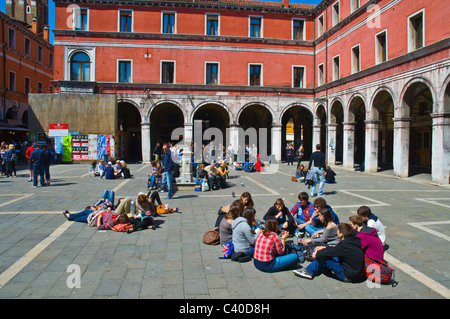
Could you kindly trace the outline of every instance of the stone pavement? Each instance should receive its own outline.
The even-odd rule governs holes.
[[[127,180],[103,180],[88,177],[88,164],[64,164],[51,166],[52,184],[48,187],[32,188],[26,169],[19,170],[17,178],[0,177],[0,299],[55,298],[113,298],[238,299],[328,298],[333,299],[363,298],[378,299],[394,298],[407,299],[425,298],[438,299],[449,298],[450,276],[449,250],[450,230],[450,193],[448,187],[432,185],[425,179],[398,179],[388,175],[359,173],[336,167],[337,184],[325,185],[326,199],[344,222],[361,205],[368,205],[386,226],[387,242],[390,246],[386,256],[396,270],[397,287],[342,283],[322,275],[312,280],[297,278],[290,270],[269,274],[258,271],[251,262],[241,263],[220,259],[221,247],[202,244],[203,234],[214,226],[219,206],[231,204],[233,190],[238,197],[245,190],[253,195],[257,218],[261,218],[278,197],[284,198],[289,210],[295,203],[299,192],[307,189],[305,185],[290,181],[295,168],[283,164],[277,174],[231,172],[230,188],[208,192],[178,191],[172,200],[162,200],[172,207],[179,207],[180,212],[156,218],[161,228],[136,232],[131,234],[97,230],[82,223],[68,222],[60,213],[66,209],[72,212],[80,211],[97,200],[105,189],[115,189],[116,199],[127,196],[135,198],[139,191],[146,191],[146,175],[151,167],[141,164],[129,165],[134,178]]]

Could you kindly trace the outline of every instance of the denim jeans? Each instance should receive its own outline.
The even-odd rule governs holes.
[[[319,183],[318,192],[318,196],[322,196],[323,194],[324,183],[325,179],[324,170],[323,168],[319,169],[318,167],[314,167],[315,174],[314,175],[314,183],[311,188],[310,195],[311,197],[314,196],[314,195],[316,188],[317,183]]]
[[[332,258],[320,258],[313,261],[306,269],[310,273],[314,276],[318,276],[323,273],[328,276],[333,277],[339,280],[343,281],[346,279],[342,265],[339,262],[337,256]]]
[[[304,224],[307,222],[304,219],[300,218],[294,218],[294,219],[298,226],[299,225]],[[298,228],[296,228],[294,236],[295,235],[297,235],[300,231],[300,229]],[[304,230],[307,228],[302,229]]]
[[[297,254],[295,253],[285,255],[281,256],[277,256],[275,259],[275,263],[272,269],[272,272],[275,272],[283,270],[289,267],[290,266],[296,265],[299,259]]]
[[[78,213],[73,214],[69,214],[68,218],[70,219],[68,220],[72,220],[76,222],[80,222],[87,223],[87,219],[89,215],[94,211],[92,210],[85,210]]]
[[[324,228],[314,226],[312,225],[306,225],[308,226],[304,226],[306,227],[304,228],[306,232],[307,232],[311,235],[312,235],[316,232],[323,229]]]
[[[164,172],[163,175],[163,183],[167,183],[168,190],[168,194],[167,197],[170,198],[173,196],[172,178],[172,176],[171,172]]]
[[[40,178],[40,185],[43,186],[44,186],[44,171],[42,166],[33,164],[33,186],[37,186],[38,175]]]
[[[110,202],[111,202],[114,207],[115,193],[113,190],[104,190],[103,195],[102,193],[102,198],[105,199],[106,199]]]

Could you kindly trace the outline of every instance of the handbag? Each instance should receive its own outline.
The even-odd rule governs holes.
[[[203,243],[210,245],[218,245],[220,242],[220,232],[218,231],[218,227],[215,228],[206,232],[203,236]]]

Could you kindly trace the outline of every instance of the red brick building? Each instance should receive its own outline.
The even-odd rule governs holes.
[[[366,172],[392,168],[396,176],[407,176],[416,171],[430,171],[435,182],[447,183],[450,170],[449,125],[449,43],[450,28],[443,22],[450,10],[443,1],[373,0],[324,0],[317,6],[279,2],[270,2],[246,0],[146,1],[93,0],[75,1],[56,0],[55,53],[54,84],[61,96],[65,94],[82,99],[87,94],[98,97],[115,96],[115,102],[111,109],[116,115],[113,132],[124,139],[115,145],[125,145],[123,156],[136,155],[147,163],[151,157],[151,150],[157,141],[170,140],[173,128],[184,127],[184,141],[196,140],[194,122],[201,119],[203,132],[209,127],[219,127],[230,144],[239,147],[239,128],[268,128],[266,146],[278,161],[284,156],[287,123],[293,120],[295,148],[303,142],[308,156],[316,143],[324,144],[328,162],[351,168],[357,163],[365,163]],[[94,122],[74,130],[94,133]]]
[[[37,18],[29,25],[12,18],[5,14],[0,12],[0,17],[2,40],[3,44],[0,53],[0,90],[1,94],[0,111],[0,118],[3,122],[0,126],[0,131],[2,140],[12,140],[21,141],[25,139],[28,125],[28,94],[33,93],[44,92],[48,93],[52,87],[51,81],[53,78],[53,47],[49,42],[49,29],[42,27],[43,32],[39,32],[39,24]]]

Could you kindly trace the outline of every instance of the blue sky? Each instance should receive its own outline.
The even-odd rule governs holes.
[[[55,29],[54,28],[54,13],[53,15],[54,9],[54,2],[51,0],[49,0],[49,25],[51,30]],[[291,3],[315,4],[317,4],[321,2],[321,0],[290,0]],[[0,0],[0,11],[6,13],[6,0]],[[50,43],[54,44],[53,43],[53,41],[54,37],[53,32],[50,32]],[[262,0],[265,1],[270,1],[281,2],[281,0]]]

